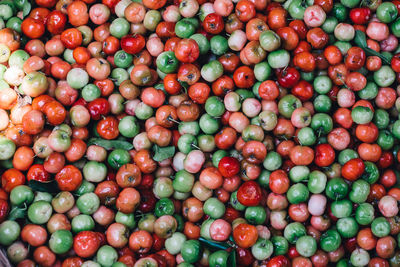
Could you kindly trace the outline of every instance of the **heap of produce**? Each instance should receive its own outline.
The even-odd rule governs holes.
[[[32,0],[0,0],[0,219],[0,259],[5,258],[15,267],[234,267],[308,267],[315,266],[400,267],[400,45],[400,0]]]

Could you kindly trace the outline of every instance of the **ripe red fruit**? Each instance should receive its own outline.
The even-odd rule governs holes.
[[[343,177],[348,180],[353,181],[357,180],[363,173],[365,168],[364,162],[359,158],[354,158],[356,159],[352,159],[345,163],[342,168],[341,171]]]
[[[121,42],[121,48],[127,53],[132,54],[136,54],[140,52],[145,46],[145,39],[142,35],[138,34],[133,34],[135,35],[129,35],[122,37]]]
[[[369,20],[371,16],[371,10],[367,7],[364,7],[360,8],[352,8],[349,14],[351,20],[356,24],[366,24]]]
[[[259,205],[260,201],[261,201],[262,193],[261,189],[258,183],[254,181],[247,181],[242,184],[239,188],[237,194],[237,198],[239,202],[243,205],[248,206],[255,206]]]
[[[315,151],[315,158],[314,160],[315,164],[319,166],[320,167],[326,167],[330,165],[334,162],[335,158],[335,152],[331,145],[327,144],[320,144],[316,146]]]
[[[223,157],[220,161],[218,165],[218,169],[222,176],[227,177],[231,177],[239,173],[240,169],[240,164],[238,160],[236,158],[232,157]]]
[[[74,241],[73,248],[76,254],[81,257],[86,258],[93,256],[96,253],[100,246],[100,240],[98,235],[96,232],[88,231],[84,231],[79,233],[74,237]]]

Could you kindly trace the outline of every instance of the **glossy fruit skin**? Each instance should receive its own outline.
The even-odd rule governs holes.
[[[34,196],[32,190],[28,187],[24,185],[21,185],[16,187],[11,191],[10,198],[10,202],[12,205],[16,205],[18,206],[25,203],[26,204],[30,204],[33,200]]]
[[[286,88],[291,88],[296,84],[297,84],[300,78],[300,75],[298,71],[294,68],[293,68],[290,67],[285,70],[278,70],[278,81],[280,85]]]
[[[256,182],[252,181],[247,181],[240,186],[238,190],[238,200],[242,205],[249,206],[256,206],[260,203],[262,195],[261,189],[259,185]]]
[[[25,177],[22,172],[16,169],[9,169],[2,174],[1,178],[2,188],[7,192],[11,192],[12,189],[19,185],[21,185],[25,183]]]
[[[40,263],[43,266],[52,266],[56,261],[56,255],[46,246],[41,246],[37,248],[36,248],[33,254],[33,257],[35,261]]]
[[[140,52],[145,46],[145,40],[143,36],[139,34],[135,34],[137,35],[129,36],[124,36],[121,40],[121,47],[126,53],[131,54],[136,54]]]
[[[330,180],[329,180],[326,187],[326,191],[325,191],[327,196],[332,199],[343,199],[347,194],[349,189],[348,186],[345,181],[341,178],[334,178]]]
[[[334,230],[328,230],[326,233],[321,236],[321,247],[323,250],[328,252],[336,250],[340,245],[341,241],[341,238],[338,232]]]
[[[27,175],[27,181],[34,180],[42,182],[46,182],[50,180],[50,176],[48,172],[45,169],[43,165],[39,164],[33,164],[29,169]]]
[[[187,262],[192,263],[193,263],[200,259],[201,253],[202,252],[200,242],[196,240],[188,240],[183,243],[181,251],[183,259]]]
[[[382,237],[387,236],[390,232],[390,225],[384,217],[379,217],[375,219],[374,219],[371,224],[371,230],[374,235],[378,237]]]
[[[109,140],[114,139],[119,135],[118,125],[118,121],[115,117],[111,116],[108,116],[98,122],[96,129],[100,136],[104,138]]]
[[[21,28],[24,34],[28,36],[33,39],[41,37],[44,33],[45,32],[45,28],[44,24],[39,21],[32,18],[26,18],[21,25]]]
[[[198,45],[195,40],[189,39],[182,39],[178,44],[176,48],[175,55],[177,59],[181,62],[186,63],[193,63],[199,56],[200,51],[199,50]]]
[[[255,226],[247,224],[239,224],[233,231],[233,237],[237,245],[242,248],[248,248],[255,244],[257,240],[258,236]]]
[[[97,234],[94,232],[88,231],[84,231],[79,233],[74,237],[74,241],[73,248],[77,255],[81,257],[86,258],[93,256],[97,251],[100,246],[100,241]]]
[[[82,175],[79,169],[72,165],[67,165],[56,175],[55,180],[57,181],[58,185],[61,190],[70,191],[75,191],[80,185],[82,181]]]
[[[296,242],[296,249],[300,254],[301,255],[305,257],[309,257],[315,254],[317,248],[317,244],[315,240],[315,239],[310,236],[301,236]]]
[[[229,253],[225,251],[219,250],[210,255],[210,260],[209,258],[210,266],[227,266],[227,264]]]
[[[110,111],[110,107],[109,103],[106,99],[102,98],[98,98],[94,100],[87,104],[87,107],[91,116],[92,119],[95,120],[99,120],[103,114],[103,116],[104,116],[108,114]]]
[[[35,0],[33,11],[25,0],[2,0],[0,6],[0,35],[0,132],[0,169],[1,178],[0,201],[0,243],[8,247],[10,260],[26,257],[18,266],[141,266],[232,266],[230,253],[236,253],[237,266],[399,266],[400,225],[397,216],[400,197],[396,166],[400,159],[400,130],[399,109],[400,56],[397,39],[400,35],[400,1],[318,0],[313,1],[221,0],[98,0]],[[33,186],[42,182],[57,183],[58,195],[37,191]],[[26,208],[27,225],[22,218],[12,219]],[[216,242],[211,249],[205,243]],[[22,226],[20,243],[18,225]]]
[[[230,157],[224,157],[219,161],[218,168],[218,169],[223,176],[226,177],[231,177],[239,173],[240,169],[239,162],[236,158]]]
[[[111,153],[109,154],[107,160],[109,164],[112,168],[117,169],[121,167],[129,162],[131,158],[128,152],[122,149],[116,149]],[[135,165],[133,172],[138,172],[138,170]]]
[[[334,162],[335,156],[335,152],[333,148],[328,144],[321,144],[316,147],[316,153],[314,161],[318,166],[325,167],[330,165]]]
[[[268,261],[267,267],[276,267],[280,266],[285,267],[289,266],[289,261],[285,256],[281,255],[273,257],[269,262]]]
[[[65,14],[60,11],[55,10],[55,11],[50,12],[47,18],[46,25],[47,30],[51,33],[54,34],[60,34],[64,29],[67,22],[67,18]]]
[[[352,21],[357,24],[366,24],[368,21],[371,15],[371,10],[368,8],[365,7],[361,8],[355,8],[350,11],[350,14],[349,14]]]
[[[361,159],[357,158],[358,159],[352,159],[347,162],[346,163],[343,167],[342,170],[342,176],[348,180],[353,181],[354,181],[360,177],[363,174],[365,166],[363,161]]]
[[[2,245],[6,245],[7,246],[12,244],[18,237],[20,233],[20,227],[16,222],[8,220],[7,220],[0,224],[0,231],[2,234],[2,235],[4,238],[1,242]]]
[[[63,31],[61,35],[61,41],[62,41],[64,46],[69,49],[73,49],[81,45],[82,41],[82,35],[80,31],[76,29],[68,29],[64,31]]]
[[[222,18],[223,17],[215,13],[211,13],[206,16],[203,22],[203,26],[204,28],[207,32],[215,35],[220,33],[223,29],[224,27],[224,23]]]
[[[66,230],[59,230],[55,232],[54,232],[50,238],[49,243],[50,248],[54,253],[58,254],[62,254],[68,251],[72,246],[73,242],[73,238],[71,232]]]
[[[157,59],[156,63],[158,68],[162,71],[167,74],[172,73],[176,71],[178,67],[178,59],[174,53],[175,52],[169,51],[165,51],[158,56]],[[182,55],[183,58],[186,55]]]
[[[9,205],[7,201],[8,200],[2,199],[0,199],[0,223],[4,221],[7,218],[9,210]]]
[[[30,221],[36,224],[43,224],[47,222],[49,220],[53,210],[52,206],[47,202],[43,200],[42,200],[35,202],[29,206],[28,211],[28,217]]]
[[[272,172],[269,178],[269,185],[270,189],[275,193],[280,194],[286,193],[289,188],[289,184],[290,182],[286,173],[282,170],[277,170],[273,172]]]
[[[90,215],[94,213],[99,209],[100,201],[96,194],[95,194],[91,192],[90,193],[86,193],[82,195],[77,199],[76,204],[77,207],[81,213],[88,215]]]

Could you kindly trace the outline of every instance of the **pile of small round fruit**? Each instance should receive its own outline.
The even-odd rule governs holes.
[[[18,0],[0,0],[0,245],[10,262],[18,267],[204,267],[231,267],[235,266],[270,267],[349,266],[400,267],[400,44],[400,0]]]

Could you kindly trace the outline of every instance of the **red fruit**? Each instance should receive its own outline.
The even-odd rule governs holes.
[[[54,5],[58,2],[55,0],[37,0],[35,1],[38,6],[49,8],[54,7]]]
[[[356,249],[357,245],[357,241],[356,237],[352,237],[352,238],[346,240],[344,243],[345,250],[350,253],[354,251]]]
[[[227,207],[225,213],[223,217],[223,219],[230,223],[231,223],[236,219],[240,217],[241,217],[241,215],[239,211],[231,207]]]
[[[217,14],[218,13],[211,13],[206,16],[203,22],[203,28],[204,28],[206,32],[216,35],[220,33],[224,28],[224,22],[222,16]]]
[[[379,166],[382,170],[383,169],[390,167],[393,164],[394,160],[394,158],[393,153],[388,151],[384,151],[381,156],[378,162],[378,168]]]
[[[247,181],[242,184],[239,188],[237,194],[237,198],[239,202],[243,205],[248,206],[256,206],[260,203],[262,195],[262,192],[260,187],[258,183],[254,181]]]
[[[391,67],[393,70],[394,71],[398,73],[400,72],[400,53],[398,53],[394,55],[391,60]]]
[[[25,18],[23,22],[21,24],[21,29],[23,33],[27,36],[32,39],[36,39],[41,37],[45,32],[45,28],[44,24],[40,21],[39,20],[28,17],[29,18]]]
[[[291,93],[297,97],[302,101],[306,101],[310,99],[313,95],[314,91],[313,86],[309,83],[306,81],[302,80],[294,86],[291,91]]]
[[[145,189],[140,191],[141,199],[141,201],[137,209],[144,213],[147,213],[153,211],[155,207],[157,200],[155,197],[154,193],[150,190]]]
[[[276,170],[271,173],[269,180],[269,186],[272,192],[276,193],[277,194],[282,194],[286,193],[289,188],[289,186],[290,182],[286,172],[285,172],[282,170]]]
[[[92,119],[94,120],[98,120],[103,116],[107,115],[110,111],[110,105],[108,101],[106,99],[102,98],[98,98],[94,100],[87,104],[87,107],[91,116]]]
[[[9,205],[7,201],[8,200],[2,199],[0,199],[0,223],[1,223],[7,218],[9,209]]]
[[[79,98],[79,99],[75,101],[72,105],[72,106],[81,105],[86,107],[87,103],[83,98]]]
[[[289,248],[288,252],[288,256],[292,259],[300,256],[300,255],[296,249],[296,248],[297,247],[293,246]]]
[[[175,51],[176,58],[181,62],[188,63],[192,63],[196,61],[199,56],[199,47],[197,43],[192,39],[183,39],[178,43],[176,48]]]
[[[165,258],[162,256],[158,254],[152,254],[149,257],[154,259],[157,263],[158,265],[158,267],[167,267],[167,263]],[[154,235],[156,236],[155,233]]]
[[[237,254],[236,260],[237,258],[237,264],[244,266],[249,266],[254,263],[254,258],[250,250],[238,247],[236,250],[236,256]]]
[[[144,174],[142,178],[139,186],[137,187],[140,189],[151,189],[153,187],[154,179],[153,175],[149,174]]]
[[[353,181],[357,180],[363,173],[365,168],[364,162],[359,158],[354,158],[356,159],[352,159],[345,163],[342,168],[341,171],[343,177],[348,180]]]
[[[299,82],[300,78],[300,74],[298,70],[292,67],[287,67],[289,68],[277,70],[277,74],[278,82],[282,87],[288,88],[292,88],[293,87]]]
[[[26,177],[28,181],[33,180],[39,181],[42,182],[46,182],[50,180],[50,174],[45,170],[44,165],[40,164],[33,164],[29,169]]]
[[[135,35],[129,35],[122,37],[121,42],[121,48],[127,53],[132,54],[136,54],[140,52],[145,46],[145,39],[142,35],[138,34],[133,34]]]
[[[46,25],[47,30],[51,33],[55,35],[57,34],[61,34],[64,30],[67,22],[67,17],[64,13],[60,12],[62,11],[54,10],[47,16]]]
[[[268,261],[267,267],[288,267],[290,266],[289,261],[285,256],[281,255],[273,257],[269,262]]]
[[[349,15],[351,20],[356,24],[366,24],[369,20],[371,16],[371,11],[368,7],[365,7],[361,8],[352,8]]]
[[[99,236],[96,232],[90,231],[85,231],[78,233],[74,238],[73,248],[76,254],[81,257],[86,258],[91,257],[96,253],[100,246],[100,240]]]
[[[218,165],[218,169],[222,176],[227,177],[231,177],[239,173],[240,169],[240,164],[238,160],[236,158],[232,157],[223,157],[220,161]]]
[[[333,148],[328,144],[320,144],[316,146],[315,151],[315,158],[314,160],[315,164],[319,166],[320,167],[326,167],[330,165],[334,162],[335,158],[335,152]]]
[[[257,229],[254,225],[246,224],[247,223],[242,223],[240,224],[234,228],[233,233],[233,237],[235,242],[239,247],[244,248],[249,248],[255,244],[258,238],[258,234]]]

